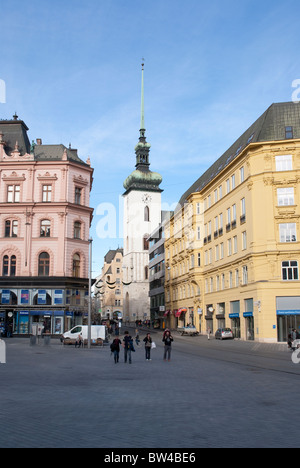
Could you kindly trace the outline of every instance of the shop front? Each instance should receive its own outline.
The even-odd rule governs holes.
[[[43,333],[47,334],[56,335],[61,335],[64,331],[64,317],[65,315],[64,310],[22,310],[14,312],[14,318],[13,333],[21,335],[27,335],[32,333],[32,326],[35,324],[39,324],[43,330]]]
[[[276,297],[277,315],[277,322],[278,338],[278,342],[287,342],[288,336],[294,328],[300,334],[300,296],[289,296],[287,297]]]
[[[231,314],[230,312],[229,317],[231,320],[231,328],[234,335],[234,338],[240,339],[241,338],[241,334],[240,313],[240,301],[232,301],[230,304]]]
[[[245,311],[243,314],[243,316],[245,320],[245,332],[246,340],[250,341],[254,341],[255,339],[254,317],[254,315],[253,311],[254,307],[253,299],[246,299],[245,302]]]
[[[185,327],[186,325],[186,318],[187,310],[186,308],[182,308],[176,311],[175,317],[177,318],[177,327]]]

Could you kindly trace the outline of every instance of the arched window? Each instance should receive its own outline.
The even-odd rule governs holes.
[[[149,222],[150,220],[150,210],[148,206],[146,206],[144,212],[144,220],[145,222]]]
[[[10,271],[10,276],[16,276],[16,256],[13,255],[11,258]]]
[[[2,276],[6,276],[4,277],[11,276],[16,276],[16,266],[17,260],[15,255],[14,255],[10,257],[6,255],[3,258],[2,272]]]
[[[73,277],[75,278],[79,278],[80,276],[80,256],[79,254],[75,254],[73,257]]]
[[[146,234],[143,239],[143,249],[145,250],[149,250],[149,242],[148,240],[149,236],[150,235]]]
[[[39,257],[38,272],[38,276],[49,276],[50,274],[50,257],[48,253],[46,252],[42,252]]]
[[[6,254],[6,256],[4,256],[3,261],[3,271],[2,276],[9,276],[9,258]]]

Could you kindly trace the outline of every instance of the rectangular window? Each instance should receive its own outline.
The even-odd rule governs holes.
[[[223,259],[224,257],[224,243],[221,243],[220,246],[220,259]]]
[[[236,174],[232,175],[231,180],[231,184],[232,190],[234,190],[236,185],[235,184],[235,175]]]
[[[293,160],[292,155],[284,155],[282,156],[276,156],[276,171],[280,172],[281,171],[288,171],[293,170]]]
[[[216,245],[215,250],[215,260],[218,261],[219,261],[219,245]]]
[[[7,202],[10,203],[19,203],[20,201],[20,186],[16,185],[9,185],[7,189]]]
[[[230,180],[229,178],[226,182],[226,186],[227,194],[231,193],[230,192]]]
[[[294,188],[279,188],[281,189],[277,189],[278,205],[279,206],[290,206],[295,204],[294,195]]]
[[[293,127],[291,126],[286,126],[285,129],[285,138],[288,139],[293,139]]]
[[[242,249],[245,250],[247,249],[247,232],[243,232],[242,235]]]
[[[296,228],[296,224],[294,223],[289,223],[285,224],[281,224],[279,225],[280,235],[280,241],[281,243],[285,243],[296,242],[297,240]]]
[[[42,190],[42,201],[46,203],[52,201],[52,185],[43,185]]]
[[[236,207],[235,203],[232,207],[232,221],[236,221],[237,213]]]
[[[15,221],[9,221],[9,220],[5,222],[5,236],[6,238],[13,237],[17,237],[18,235],[18,221],[14,220]]]
[[[82,188],[76,187],[75,188],[75,204],[81,205],[82,195]]]
[[[285,281],[294,281],[299,279],[298,266],[298,262],[296,261],[284,261],[286,262],[282,262],[282,279]]]
[[[227,224],[230,224],[231,222],[231,208],[228,208],[227,211]]]
[[[240,170],[240,183],[243,183],[245,179],[245,173],[244,168],[243,166]]]
[[[243,266],[243,285],[247,285],[248,283],[248,268],[247,266]]]
[[[238,250],[238,244],[237,237],[236,235],[233,239],[233,253],[236,254]]]
[[[232,239],[228,239],[228,256],[231,256],[232,254]]]

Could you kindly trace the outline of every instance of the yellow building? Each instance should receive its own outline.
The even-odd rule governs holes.
[[[294,328],[300,331],[300,291],[299,287],[300,237],[299,227],[300,207],[300,105],[293,102],[272,105],[196,183],[184,194],[174,215],[166,227],[166,308],[168,315],[169,326],[174,327],[194,323],[202,334],[210,330],[213,334],[219,328],[230,327],[237,338],[266,342],[286,341],[290,330]]]

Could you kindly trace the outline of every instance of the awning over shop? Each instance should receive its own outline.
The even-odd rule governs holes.
[[[187,309],[183,308],[181,309],[180,309],[176,312],[175,317],[179,318],[180,317],[182,316],[180,315],[187,313]]]
[[[166,317],[171,314],[171,311],[169,310],[165,312],[164,315]]]

